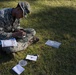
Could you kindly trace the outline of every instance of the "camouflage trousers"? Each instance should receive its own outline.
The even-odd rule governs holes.
[[[34,35],[35,37],[36,31],[34,29],[30,28],[27,28],[23,30],[27,33],[26,34],[25,37],[24,37],[20,39],[15,40],[17,41],[17,46],[11,47],[2,47],[2,50],[5,51],[7,52],[5,53],[12,53],[17,52],[23,50],[24,50],[29,46],[30,42],[29,42],[32,38],[33,40]],[[1,35],[0,36],[1,36],[0,40],[1,38],[4,39],[5,39],[5,37]]]

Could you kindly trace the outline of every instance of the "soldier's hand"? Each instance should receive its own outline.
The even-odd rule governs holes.
[[[22,31],[23,30],[18,30],[18,31],[13,33],[12,36],[16,38],[21,38],[26,35],[26,32]]]

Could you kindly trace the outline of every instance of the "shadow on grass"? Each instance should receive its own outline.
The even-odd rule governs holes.
[[[60,7],[52,8],[48,6],[46,7],[44,7],[46,8],[42,10],[37,13],[31,15],[29,19],[31,20],[32,19],[38,19],[34,22],[38,25],[33,25],[34,28],[39,30],[42,29],[46,29],[46,30],[50,29],[48,30],[52,29],[58,33],[61,34],[66,33],[70,33],[71,34],[75,32],[76,32],[76,28],[75,30],[76,24],[76,13],[75,15],[76,11],[74,10],[73,9],[73,8],[64,7]]]
[[[33,23],[31,22],[32,27],[37,30],[38,33],[42,36],[44,41],[48,41],[44,39],[46,38],[49,39],[61,41],[62,43],[61,47],[58,49],[53,49],[52,47],[52,51],[50,47],[44,47],[43,56],[44,56],[44,60],[46,60],[45,63],[47,63],[47,67],[49,68],[51,74],[52,73],[54,75],[75,75],[76,73],[75,69],[76,71],[76,10],[72,9],[74,8],[64,7],[58,7],[54,8],[47,6],[46,5],[45,9],[42,10],[37,13],[32,14],[29,19],[32,21],[33,21]],[[51,34],[54,33],[54,36]],[[45,75],[43,74],[41,73],[41,75]],[[48,50],[50,51],[45,51]],[[49,35],[49,38],[48,37]]]
[[[11,54],[6,54],[6,52],[5,52],[0,49],[0,64],[3,63],[4,63],[11,60],[13,58],[15,57]]]

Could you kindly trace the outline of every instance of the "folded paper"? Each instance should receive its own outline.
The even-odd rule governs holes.
[[[56,41],[48,40],[45,44],[56,48],[60,48],[58,47],[62,44],[61,43]]]
[[[23,67],[18,64],[16,66],[11,69],[14,71],[19,75],[25,70]]]
[[[13,46],[17,46],[17,43],[16,39],[11,39],[7,40],[1,40],[2,47],[8,47]]]
[[[37,60],[37,56],[32,55],[28,55],[27,54],[26,59],[30,60],[35,61]]]

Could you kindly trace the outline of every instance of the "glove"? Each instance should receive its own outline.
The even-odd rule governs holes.
[[[21,30],[19,30],[15,32],[12,34],[13,37],[18,38],[23,38],[23,36],[27,35],[25,34],[27,33]]]

